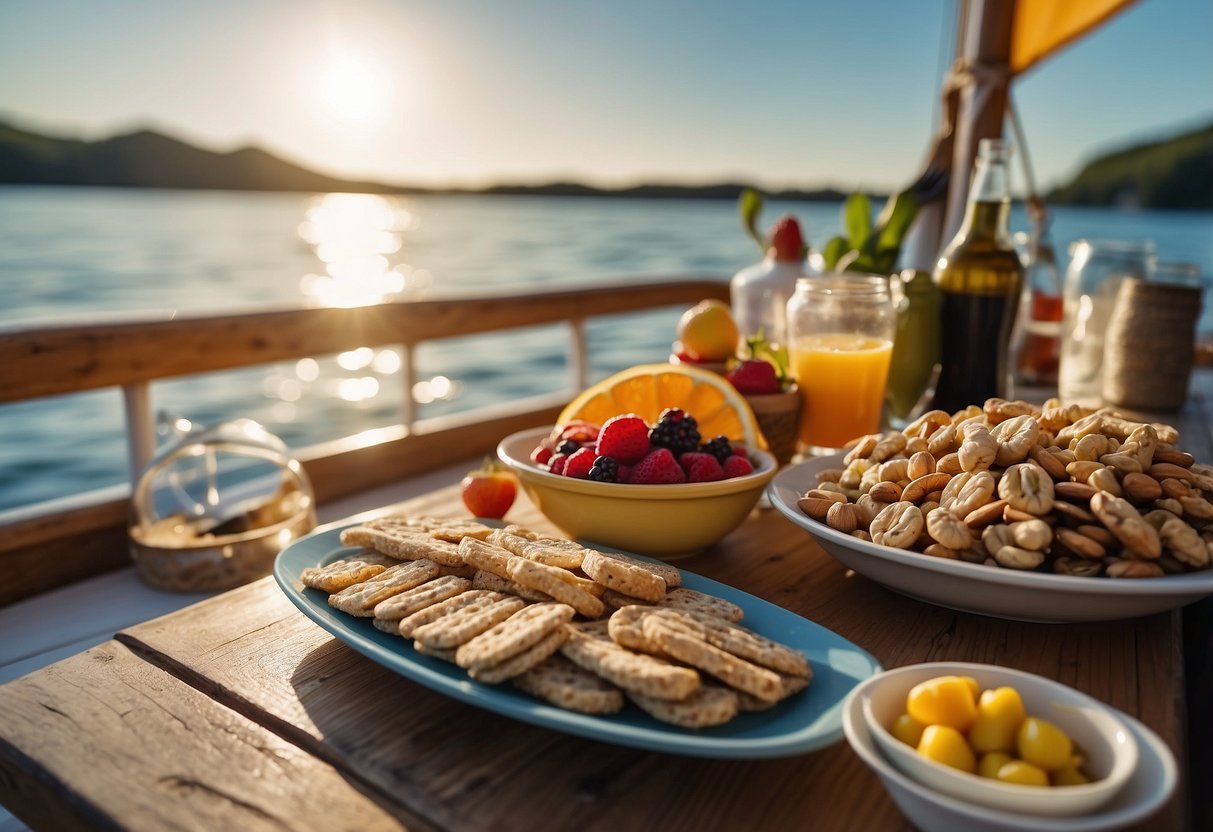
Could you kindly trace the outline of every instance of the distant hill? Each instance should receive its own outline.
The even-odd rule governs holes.
[[[1072,182],[1051,192],[1045,199],[1054,204],[1101,206],[1126,204],[1146,208],[1213,210],[1213,124],[1166,140],[1142,144],[1105,155],[1087,164]]]
[[[0,184],[98,186],[110,187],[271,191],[398,193],[480,193],[518,195],[709,199],[736,200],[744,185],[736,182],[703,185],[649,184],[618,188],[600,188],[579,183],[505,184],[479,189],[436,189],[411,185],[348,180],[318,173],[251,146],[228,152],[209,151],[148,129],[94,141],[50,137],[0,122]],[[1150,208],[1213,209],[1213,127],[1110,154],[1088,164],[1073,182],[1052,192],[1047,199],[1054,204],[1107,205],[1130,203]],[[764,191],[766,198],[802,201],[841,201],[847,194],[836,189]]]

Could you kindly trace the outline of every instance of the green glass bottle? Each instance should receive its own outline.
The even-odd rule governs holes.
[[[1019,303],[1024,270],[1009,233],[1010,200],[1008,159],[1009,147],[1000,139],[983,139],[979,145],[979,153],[962,226],[938,260],[933,277],[940,291],[940,371],[933,406],[953,413],[971,404],[981,405],[990,397],[1006,397],[1009,383],[1008,349]]]

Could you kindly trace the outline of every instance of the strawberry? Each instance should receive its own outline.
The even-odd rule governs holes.
[[[559,475],[564,474],[568,459],[567,455],[556,453],[548,460],[548,469],[551,473]]]
[[[679,463],[685,472],[688,482],[710,482],[722,480],[725,476],[721,464],[713,454],[704,452],[690,452],[679,455]]]
[[[517,490],[516,477],[500,464],[487,460],[480,468],[468,473],[461,482],[461,497],[464,504],[472,514],[478,517],[499,519],[503,517],[515,500]]]
[[[530,460],[536,464],[541,466],[547,464],[550,460],[553,454],[553,449],[543,444],[534,448],[530,455]]]
[[[726,377],[740,393],[747,395],[760,395],[771,394],[780,392],[781,387],[776,368],[769,362],[759,359],[747,359],[740,362],[727,373]]]
[[[768,235],[769,245],[768,254],[772,255],[776,261],[793,261],[798,262],[804,260],[808,251],[798,222],[794,216],[787,214],[780,218],[772,228]]]
[[[610,457],[623,464],[630,465],[640,461],[652,448],[648,436],[649,428],[646,422],[637,415],[629,413],[616,416],[609,419],[603,424],[597,440],[597,454]]]
[[[657,448],[649,453],[633,467],[629,482],[635,484],[664,484],[681,483],[686,481],[686,475],[669,449],[665,448]]]
[[[753,466],[745,456],[739,455],[731,455],[725,462],[723,466],[723,471],[725,479],[748,475],[754,470]]]
[[[598,455],[592,447],[584,447],[569,456],[563,472],[565,476],[581,479],[589,479],[589,473]]]

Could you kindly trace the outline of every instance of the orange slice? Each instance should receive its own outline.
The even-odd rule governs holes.
[[[566,424],[577,418],[601,425],[608,419],[619,414],[634,413],[650,423],[655,422],[665,408],[681,408],[696,419],[701,435],[706,439],[720,435],[750,447],[766,448],[767,444],[753,411],[743,396],[721,375],[691,366],[662,363],[636,366],[619,372],[589,387],[569,403],[559,415],[558,424]]]

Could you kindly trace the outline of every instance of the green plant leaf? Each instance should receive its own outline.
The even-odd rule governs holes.
[[[877,222],[876,230],[873,234],[874,242],[873,250],[899,250],[906,234],[920,207],[918,199],[911,190],[905,190],[889,199]]]
[[[844,229],[853,248],[863,248],[871,233],[871,204],[869,199],[864,193],[852,193],[845,204],[843,217]]]
[[[743,226],[758,245],[761,251],[765,254],[767,247],[767,242],[758,229],[758,219],[763,207],[763,199],[757,191],[751,188],[744,188],[739,197],[739,208]]]
[[[822,251],[823,258],[825,267],[827,271],[836,271],[836,265],[841,257],[851,249],[850,245],[846,238],[839,236],[835,236],[826,243]]]

